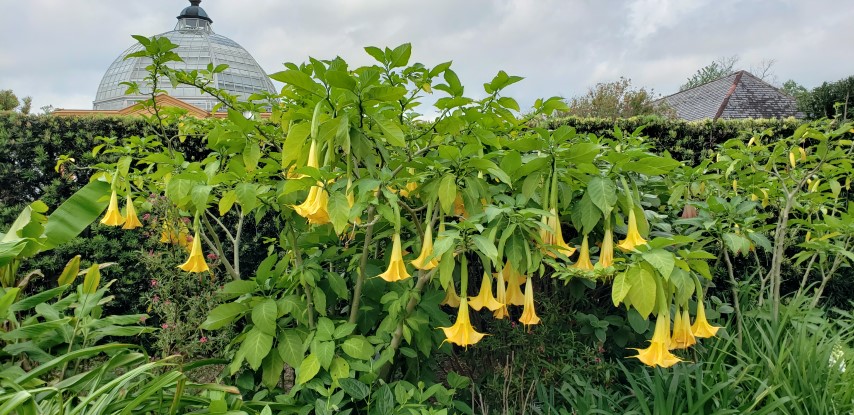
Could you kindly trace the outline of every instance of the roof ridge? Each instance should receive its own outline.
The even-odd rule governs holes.
[[[726,78],[734,75],[740,72],[746,72],[740,69],[740,71],[736,71],[732,73],[703,83],[684,90],[681,90],[672,94],[665,96],[659,99],[665,99],[675,95],[695,89]]]
[[[730,99],[735,90],[740,82],[743,75],[747,71],[741,70],[735,73],[735,78],[732,84],[728,90],[716,114],[713,118],[713,121],[718,119],[723,113],[723,112],[728,105]]]

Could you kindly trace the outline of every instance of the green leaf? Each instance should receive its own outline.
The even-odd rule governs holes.
[[[404,133],[396,121],[374,116],[373,119],[380,128],[387,142],[393,146],[400,147],[406,146]]]
[[[339,380],[339,384],[342,390],[354,400],[359,401],[363,400],[369,395],[370,391],[367,385],[355,379],[349,378],[343,378]]]
[[[242,208],[242,213],[247,214],[257,206],[257,190],[255,185],[251,183],[239,183],[235,188],[237,198]]]
[[[362,336],[354,336],[349,338],[342,344],[341,348],[347,355],[356,359],[365,360],[371,359],[374,355],[374,350],[373,345]]]
[[[272,389],[279,383],[284,367],[284,363],[279,354],[280,353],[269,353],[262,363],[262,384],[266,387]]]
[[[297,367],[303,359],[304,355],[303,340],[296,330],[286,330],[279,333],[277,349],[283,361],[291,367]]]
[[[219,204],[219,212],[222,217],[229,211],[230,211],[233,205],[237,199],[237,195],[234,190],[230,190],[225,192],[220,199]]]
[[[83,293],[90,294],[94,294],[97,290],[100,283],[100,268],[96,262],[88,269],[85,275],[82,288]]]
[[[454,202],[457,194],[456,178],[453,174],[447,173],[442,179],[439,184],[439,189],[438,194],[440,203],[443,211],[447,214],[451,214],[453,209]]]
[[[282,166],[287,167],[292,163],[298,160],[304,145],[311,132],[311,125],[306,122],[302,122],[304,123],[292,124],[289,129],[285,141],[282,146]]]
[[[632,305],[645,320],[650,314],[653,310],[656,303],[656,285],[654,275],[642,267],[637,266],[629,269],[626,273],[627,282],[631,285],[627,297]]]
[[[248,307],[245,304],[232,302],[232,303],[221,304],[212,310],[208,315],[205,321],[201,324],[201,328],[205,330],[215,330],[223,327],[230,323],[238,316],[248,311]]]
[[[197,211],[204,211],[207,207],[208,199],[212,190],[212,187],[207,185],[198,185],[192,188],[191,194],[191,198],[194,206],[196,207]]]
[[[340,234],[346,230],[348,226],[350,210],[349,203],[345,194],[341,192],[331,192],[328,201],[328,210],[330,219],[337,234]]]
[[[300,385],[304,384],[312,379],[319,373],[321,366],[319,360],[317,356],[313,354],[309,354],[301,363],[298,369],[297,380],[297,384]]]
[[[666,174],[675,168],[681,165],[681,163],[670,158],[655,156],[650,156],[639,160],[626,163],[623,167],[627,170],[632,171],[649,176]]]
[[[322,316],[317,323],[315,339],[316,338],[319,340],[332,340],[334,335],[335,327],[333,322],[328,318]]]
[[[411,55],[411,43],[405,43],[392,50],[391,57],[389,64],[389,68],[403,67],[407,65]]]
[[[108,182],[95,181],[88,184],[79,190],[52,212],[45,227],[45,234],[47,238],[44,244],[43,250],[48,250],[66,243],[78,235],[87,227],[98,218],[107,207],[109,195],[111,191]]]
[[[1,298],[0,296],[0,321],[5,320],[12,304],[15,300],[21,288],[14,287],[16,288],[9,288]]]
[[[589,181],[587,187],[587,191],[593,204],[599,208],[603,212],[604,216],[608,216],[614,207],[617,201],[617,188],[613,181],[607,178],[596,176]]]
[[[656,248],[645,252],[642,255],[643,259],[655,268],[660,273],[663,278],[668,279],[675,265],[675,257],[673,253],[660,248]]]
[[[573,223],[577,229],[580,229],[583,234],[587,234],[591,233],[602,218],[602,213],[592,200],[589,193],[585,193],[579,202],[574,205],[572,216]]]
[[[257,370],[260,366],[263,360],[271,351],[273,343],[273,336],[263,332],[256,327],[249,331],[244,340],[241,346],[241,349],[244,353],[247,362],[253,370]]]
[[[496,264],[499,262],[497,249],[494,244],[490,239],[483,235],[475,235],[471,237],[471,239],[477,249]]]
[[[293,86],[321,97],[325,97],[326,95],[323,87],[317,83],[308,75],[303,72],[296,70],[287,70],[285,71],[279,72],[269,75],[270,78]]]
[[[600,154],[602,147],[595,143],[585,142],[580,143],[576,143],[570,146],[563,156],[561,161],[573,164],[588,164],[593,162],[596,156]]]
[[[261,155],[261,151],[259,143],[255,141],[248,141],[244,149],[243,154],[243,158],[244,164],[246,171],[250,173],[256,171]]]
[[[315,341],[312,345],[312,354],[317,356],[319,362],[324,369],[328,369],[332,362],[334,355],[335,347],[335,343],[332,341]]]
[[[61,286],[65,285],[70,284],[74,281],[79,272],[81,256],[77,255],[68,262],[60,275],[58,279],[58,285]]]
[[[252,321],[256,328],[265,333],[271,335],[275,335],[276,331],[278,313],[278,309],[275,299],[267,298],[253,308],[251,316]]]
[[[380,63],[385,64],[386,60],[384,52],[379,48],[371,46],[369,46],[364,48],[364,49],[367,53],[373,57]]]
[[[625,271],[616,275],[612,284],[612,301],[615,307],[619,306],[628,293],[631,287],[627,280]]]

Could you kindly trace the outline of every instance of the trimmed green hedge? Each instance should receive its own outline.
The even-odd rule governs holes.
[[[628,134],[644,125],[643,135],[648,136],[656,149],[668,151],[676,159],[696,164],[719,144],[730,138],[743,134],[771,128],[776,135],[791,135],[801,122],[793,118],[783,119],[766,119],[685,121],[665,119],[658,117],[636,117],[616,120],[597,118],[561,117],[540,122],[540,126],[552,129],[565,125],[573,127],[578,132],[609,136],[613,134],[615,125]]]

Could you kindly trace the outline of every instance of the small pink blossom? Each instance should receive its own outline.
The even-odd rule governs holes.
[[[142,219],[146,221],[150,219],[151,215],[149,213],[145,213],[142,218]]]
[[[190,218],[188,217],[183,217],[182,219],[185,224],[189,224],[190,222]]]
[[[167,323],[163,323],[161,326],[162,329],[168,329],[168,327],[169,327]]]
[[[213,261],[214,260],[215,260],[219,257],[214,253],[208,253],[207,256],[208,259]]]
[[[199,340],[200,343],[206,343],[208,340],[206,336],[202,336]]]
[[[156,304],[158,303],[160,299],[158,295],[154,295],[152,299],[152,302]]]
[[[141,323],[145,323],[147,319],[147,316],[146,315],[142,315],[141,317],[140,315],[140,321]]]
[[[151,287],[156,287],[158,285],[158,281],[155,279],[153,279],[150,281]]]

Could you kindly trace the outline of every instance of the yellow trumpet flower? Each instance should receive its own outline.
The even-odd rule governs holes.
[[[457,295],[455,286],[452,280],[446,290],[446,295],[440,305],[446,305],[452,307],[460,307],[461,298]]]
[[[508,261],[501,272],[503,275],[503,279],[507,284],[505,305],[524,305],[524,295],[520,289],[520,285],[525,282],[521,274],[520,274],[513,269]]]
[[[455,199],[453,203],[454,213],[456,216],[460,216],[467,219],[469,215],[465,207],[464,201],[460,193],[458,192]]]
[[[189,257],[185,263],[178,266],[178,267],[187,272],[201,272],[208,271],[209,268],[205,261],[201,246],[201,240],[198,232],[196,232],[193,239],[192,246]]]
[[[668,348],[670,343],[670,320],[669,315],[665,312],[660,312],[657,319],[654,334],[650,342],[650,346],[645,349],[632,349],[638,351],[638,355],[630,357],[637,358],[646,365],[654,367],[657,366],[667,368],[683,360],[671,353]]]
[[[692,334],[696,337],[701,338],[709,338],[715,336],[717,332],[721,327],[713,326],[707,321],[702,300],[697,302],[697,313],[695,323],[691,327]]]
[[[328,211],[328,194],[326,190],[320,186],[312,186],[306,199],[302,204],[293,206],[297,214],[307,219],[310,223],[318,225],[326,224],[330,222]]]
[[[503,276],[503,272],[500,272],[493,274],[493,275],[496,280],[497,288],[496,301],[500,304],[499,308],[493,311],[494,318],[498,319],[502,319],[509,316],[509,313],[507,307],[506,285]]]
[[[628,231],[625,239],[619,243],[618,248],[624,251],[632,251],[638,246],[646,244],[647,242],[640,234],[638,230],[636,217],[633,209],[629,211],[628,227]]]
[[[407,197],[418,188],[418,184],[415,182],[408,182],[403,189],[400,190],[399,193],[402,197]],[[415,169],[413,168],[409,168],[408,171],[410,175],[414,175],[415,173]]]
[[[474,310],[480,310],[485,307],[492,311],[498,310],[503,305],[495,299],[492,289],[491,277],[489,273],[485,271],[482,281],[479,293],[477,296],[469,299],[470,305]]]
[[[671,343],[669,347],[671,349],[685,349],[695,344],[696,344],[696,339],[692,332],[690,321],[690,316],[687,308],[675,313],[675,318]]]
[[[522,324],[526,326],[539,324],[541,320],[536,314],[535,310],[533,294],[532,278],[528,276],[526,283],[524,297],[524,306],[522,314],[519,320]]]
[[[613,237],[613,233],[610,228],[606,229],[599,255],[598,263],[603,267],[607,268],[613,264],[614,246]]]
[[[122,229],[133,229],[144,226],[139,220],[137,216],[136,211],[129,193],[128,193],[126,204],[126,220]]]
[[[592,271],[594,268],[590,258],[588,239],[588,235],[585,234],[583,238],[582,243],[580,254],[578,259],[573,267],[578,269],[588,271]]]
[[[540,236],[545,245],[552,245],[557,247],[556,250],[567,257],[571,256],[575,253],[576,249],[573,247],[568,246],[563,237],[559,218],[556,209],[552,208],[548,217],[544,217],[543,221],[548,229],[541,229]],[[554,253],[547,251],[550,256],[555,257]]]
[[[410,277],[406,269],[405,263],[402,257],[402,253],[401,242],[399,233],[395,233],[393,239],[393,245],[391,255],[391,257],[388,268],[385,272],[378,276],[388,282],[394,282],[403,280]]]
[[[125,218],[121,214],[118,207],[117,193],[113,189],[108,207],[108,208],[101,222],[102,224],[110,226],[117,226],[121,225],[125,222]]]
[[[475,344],[481,340],[486,335],[476,331],[470,323],[467,299],[463,297],[460,304],[456,321],[451,327],[440,327],[443,331],[446,337],[446,341],[464,347]]]
[[[435,257],[429,261],[426,260],[433,254],[433,244],[432,229],[428,222],[421,251],[418,257],[410,262],[414,267],[420,270],[429,270],[438,266],[438,261]]]

